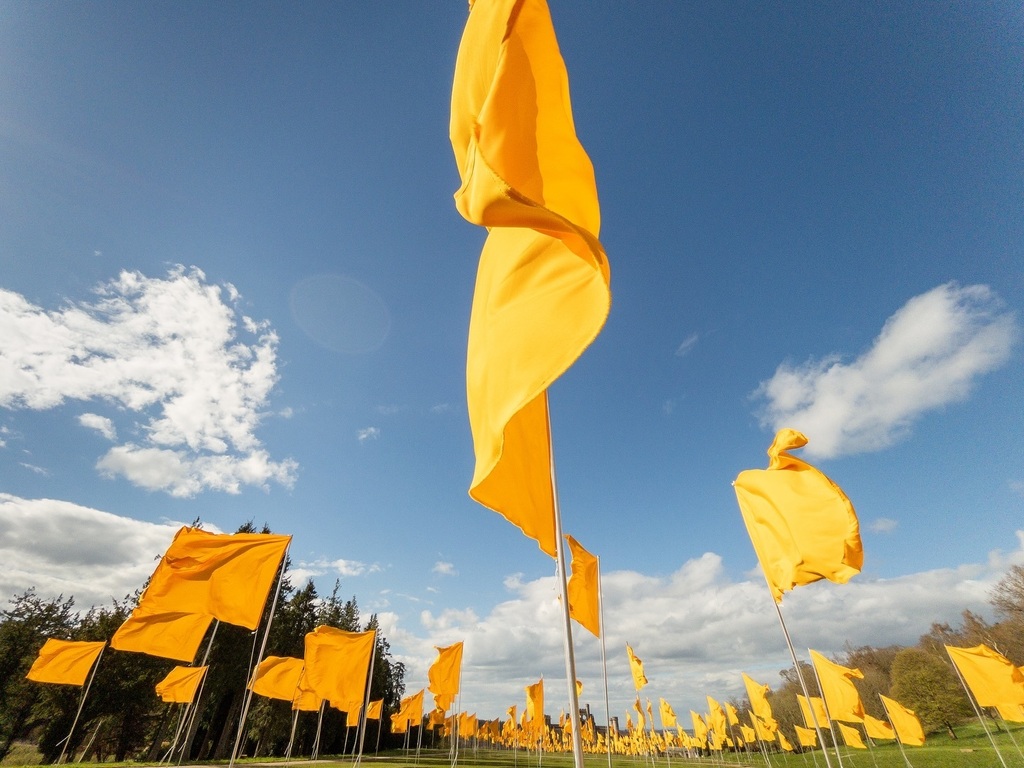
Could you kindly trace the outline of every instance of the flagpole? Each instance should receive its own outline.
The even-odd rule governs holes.
[[[251,686],[252,678],[256,670],[263,659],[268,641],[270,631],[282,585],[290,543],[282,555],[280,568],[273,600],[258,658],[250,673],[244,697],[242,710],[229,764],[229,768],[233,768],[235,763],[242,739],[244,727],[253,694]]]
[[[106,643],[104,643],[94,663],[87,683],[81,697],[79,705],[70,730],[64,741],[64,745],[57,761],[58,765],[62,763],[71,741],[71,739],[80,716],[97,670],[104,651],[106,647]]]
[[[318,755],[320,738],[321,738],[322,719],[327,703],[325,699],[321,701],[321,704],[319,709],[317,727],[311,757],[311,762],[315,762]]]
[[[205,685],[207,676],[205,673],[193,701],[193,706],[190,708],[188,720],[185,730],[185,737],[178,763],[180,765],[186,751],[190,750],[193,734],[192,730],[197,716],[198,708]],[[219,628],[220,620],[214,617],[213,629],[209,637],[201,666],[206,666],[216,634]]]
[[[841,768],[843,764],[840,749],[839,741],[836,735],[834,724],[834,719],[829,709],[817,668],[813,661],[813,656],[811,666],[814,672],[818,687],[822,694],[822,705],[825,710],[833,740],[835,750]],[[814,716],[814,709],[809,697],[808,699],[809,707]],[[808,649],[809,654],[811,649]]]
[[[892,722],[893,719],[885,703],[885,701],[881,694],[878,694],[884,710],[893,728],[897,743],[908,768],[913,768],[907,756],[898,732]]]
[[[363,708],[363,714],[358,732],[358,739],[359,743],[357,759],[354,761],[354,765],[360,765],[364,748],[366,724],[368,720],[368,710],[371,693],[376,654],[377,650],[377,630],[375,627],[374,631],[373,650],[371,654],[367,681],[365,690]],[[378,727],[378,744],[379,742],[379,725]]]
[[[599,617],[600,641],[606,713],[606,740],[608,768],[612,768],[611,716],[610,711],[609,691],[606,648],[604,606],[600,556],[597,557],[598,583]]]
[[[1004,768],[1008,767],[992,735],[984,721],[982,714],[969,688],[956,663],[953,659],[947,648],[947,655],[950,659],[951,663],[957,674],[972,706],[974,709],[982,726],[1002,764]]]
[[[290,765],[291,757],[299,710],[295,709],[293,713],[292,723],[289,740],[286,750],[285,761],[286,766]]]
[[[573,752],[575,768],[584,768],[582,744],[579,726],[580,721],[578,696],[576,686],[576,675],[566,572],[565,544],[562,528],[556,478],[550,418],[550,409],[546,406],[550,475],[555,529],[556,561],[557,576],[562,608],[566,672],[571,713]],[[548,406],[547,394],[545,390],[545,405]]]

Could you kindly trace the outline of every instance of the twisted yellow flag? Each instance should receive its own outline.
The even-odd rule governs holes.
[[[599,586],[598,559],[584,548],[571,535],[565,535],[571,554],[571,574],[567,586],[570,616],[597,637],[600,637]]]
[[[467,356],[467,402],[477,461],[469,495],[505,517],[554,558],[556,545],[546,389],[569,367],[600,332],[610,308],[609,265],[598,237],[600,216],[592,164],[576,136],[569,98],[568,79],[545,0],[476,0],[471,9],[457,56],[452,93],[450,137],[462,184],[455,196],[457,210],[470,222],[490,228],[480,259],[470,322]]]
[[[642,660],[635,655],[631,646],[627,643],[626,648],[635,689],[638,691],[649,682],[645,675]]]
[[[199,686],[208,668],[207,666],[195,667],[175,666],[155,687],[156,694],[166,703],[182,703],[187,704],[192,702]]]
[[[809,584],[824,578],[837,583],[844,583],[860,571],[863,563],[863,552],[855,510],[844,491],[818,470],[787,452],[806,445],[808,439],[795,429],[781,429],[767,452],[771,461],[767,470],[743,470],[733,484],[744,522],[774,599],[781,603],[782,594],[796,586]]]
[[[51,638],[46,640],[26,675],[27,679],[37,682],[83,686],[93,665],[105,646],[105,641],[68,641]]]
[[[814,729],[815,725],[815,718],[819,727],[827,727],[829,723],[829,718],[825,708],[824,703],[821,697],[811,697],[809,701],[803,694],[797,694],[797,699],[804,721],[805,727]]]
[[[666,730],[678,727],[677,717],[669,703],[663,698],[659,698],[659,712],[663,729]]]
[[[428,688],[434,696],[436,707],[445,711],[451,708],[455,697],[459,693],[461,666],[463,651],[463,642],[459,641],[450,646],[444,647],[434,647],[438,652],[438,657],[428,670]]]

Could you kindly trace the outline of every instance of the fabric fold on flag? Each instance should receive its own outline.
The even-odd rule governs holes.
[[[734,488],[744,522],[774,599],[779,603],[785,591],[823,579],[844,584],[861,570],[863,563],[863,552],[858,520],[852,504],[842,489],[817,469],[787,452],[807,444],[807,437],[795,430],[786,428],[779,431],[768,451],[770,462],[767,470],[745,470],[734,480]]]
[[[462,185],[455,195],[456,209],[471,223],[490,228],[480,258],[471,314],[467,355],[467,401],[476,459],[469,495],[516,525],[548,555],[557,556],[546,389],[567,370],[602,329],[610,307],[609,265],[598,238],[600,217],[593,167],[575,133],[569,97],[568,78],[545,0],[479,0],[473,3],[459,48],[452,91],[450,137]]]
[[[71,641],[49,638],[44,643],[25,677],[35,682],[72,685],[80,687],[84,685],[93,666],[106,644],[104,641]]]
[[[817,674],[828,715],[833,721],[862,722],[865,712],[858,692],[853,682],[854,678],[863,679],[864,675],[859,669],[845,667],[829,660],[814,650],[809,650],[812,662]]]

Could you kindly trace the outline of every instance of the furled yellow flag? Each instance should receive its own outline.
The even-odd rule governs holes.
[[[445,711],[451,708],[455,696],[459,693],[461,666],[463,651],[463,643],[461,641],[446,647],[434,647],[438,652],[438,656],[428,670],[428,688],[434,696],[436,706]]]
[[[813,728],[806,728],[798,725],[794,725],[794,729],[800,746],[806,748],[813,748],[817,746],[817,731]]]
[[[827,727],[829,723],[829,719],[823,701],[820,697],[811,697],[810,702],[802,694],[797,694],[797,699],[804,721],[805,726],[809,728],[815,728],[815,717],[819,727]]]
[[[860,735],[860,732],[855,728],[845,725],[841,722],[837,722],[838,727],[847,746],[857,749],[867,749]]]
[[[571,536],[565,535],[571,555],[571,574],[567,585],[570,616],[595,636],[600,638],[599,587],[599,567],[598,558],[590,553]]]
[[[305,677],[310,687],[322,699],[334,702],[364,701],[370,664],[375,646],[375,632],[371,630],[363,632],[347,632],[330,626],[320,626],[305,636]]]
[[[742,738],[746,743],[754,743],[756,736],[754,729],[752,727],[741,724],[740,727]]]
[[[195,667],[175,666],[155,687],[156,694],[166,703],[181,703],[188,704],[192,702],[199,686],[208,668],[207,666]]]
[[[896,738],[893,728],[888,722],[875,718],[869,714],[865,713],[864,718],[865,731],[868,737],[872,739],[883,740],[892,740]]]
[[[526,697],[526,707],[523,714],[524,724],[528,721],[535,735],[542,733],[544,726],[544,692],[543,677],[536,683],[525,687]]]
[[[762,718],[755,713],[751,712],[751,721],[758,739],[762,741],[771,742],[775,741],[778,730],[777,722],[773,720],[771,726]]]
[[[272,656],[267,656],[259,664],[254,674],[250,687],[253,692],[262,696],[287,701],[293,701],[303,672],[304,660],[300,658]]]
[[[708,727],[701,715],[690,709],[691,722],[693,726],[694,738],[701,746],[707,741],[708,735]]]
[[[467,402],[477,462],[469,495],[511,521],[553,558],[556,550],[546,389],[569,367],[600,332],[610,307],[609,266],[598,238],[600,215],[592,164],[576,136],[569,98],[568,79],[545,0],[477,0],[472,6],[457,56],[452,94],[450,137],[462,184],[455,196],[457,209],[468,221],[489,228],[479,265],[470,323],[467,357]]]
[[[925,736],[921,724],[914,711],[909,709],[892,699],[882,695],[881,700],[898,739],[903,745],[922,746],[925,740]]]
[[[151,613],[141,607],[136,608],[115,632],[111,640],[111,647],[117,650],[137,652],[184,662],[192,662],[213,618],[211,615],[175,612],[169,613]]]
[[[646,726],[646,721],[641,703],[639,697],[637,696],[635,701],[633,707],[637,714],[637,720],[636,727],[637,731],[644,731]]]
[[[105,645],[105,641],[68,641],[51,638],[46,640],[25,677],[36,682],[83,686],[93,666]]]
[[[663,698],[659,698],[659,712],[663,729],[677,728],[678,724],[676,715],[668,702]]]
[[[635,689],[638,691],[649,682],[644,673],[643,661],[635,655],[629,644],[627,644],[626,648]]]
[[[1005,657],[983,644],[974,647],[962,648],[946,645],[946,650],[973,694],[979,706],[988,707],[1003,705],[1024,704],[1024,674]]]
[[[845,667],[829,660],[814,650],[809,650],[811,659],[817,674],[827,711],[832,721],[861,722],[865,713],[859,694],[853,682],[854,678],[863,679],[864,675],[859,669]]]
[[[725,713],[718,701],[706,694],[706,699],[709,706],[707,724],[716,734],[724,736],[727,732],[727,722]]]
[[[148,614],[165,613],[187,613],[211,615],[221,621],[254,630],[258,627],[269,592],[291,539],[288,535],[246,533],[228,534],[214,534],[195,528],[183,527],[177,533],[154,573],[140,600],[139,607]]]
[[[857,517],[851,502],[840,488],[821,472],[788,452],[807,444],[807,437],[789,428],[778,431],[768,452],[770,462],[767,470],[743,470],[734,482],[734,487],[745,524],[774,599],[779,603],[784,592],[825,578],[843,584],[860,571],[863,563],[863,553]]]
[[[741,673],[753,714],[761,720],[763,726],[774,733],[778,726],[767,698],[770,689],[768,685],[757,683],[745,673]]]

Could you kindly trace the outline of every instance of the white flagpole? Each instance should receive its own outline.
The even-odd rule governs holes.
[[[968,697],[985,732],[993,746],[999,758],[1003,768],[1007,768],[1007,764],[992,735],[984,721],[983,717],[978,705],[958,667],[947,648],[947,654]]]
[[[251,681],[256,670],[263,659],[265,653],[269,635],[284,577],[289,546],[285,547],[281,560],[281,564],[273,601],[264,634],[258,658],[250,671],[244,697],[242,710],[229,764],[229,768],[233,768],[243,739],[244,727],[252,697]]]
[[[368,709],[371,692],[377,647],[377,630],[374,629],[373,649],[371,655],[367,681],[365,690],[362,714],[359,730],[357,731],[359,744],[358,749],[358,755],[353,765],[360,765],[364,747],[366,724],[368,720]],[[378,744],[379,742],[379,726],[378,724]]]
[[[105,648],[107,644],[104,644],[92,666],[88,681],[81,697],[79,705],[70,730],[64,741],[64,745],[61,753],[57,761],[58,765],[63,762],[73,734],[80,716],[93,681]]]
[[[606,715],[606,739],[608,768],[612,768],[612,754],[611,721],[607,664],[606,653],[605,623],[603,593],[600,559],[598,555],[598,583],[599,617],[600,640]]]
[[[561,600],[563,620],[566,673],[570,706],[574,764],[574,768],[584,768],[582,744],[580,729],[579,704],[576,683],[576,673],[567,584],[565,546],[561,520],[551,435],[550,412],[548,407],[547,412],[548,442],[551,485],[555,528],[556,560],[556,569]]]
[[[296,708],[293,713],[292,723],[289,740],[286,750],[285,761],[285,766],[290,765],[294,739],[297,723],[297,719],[300,711]]]
[[[179,765],[183,759],[185,751],[190,747],[192,735],[192,731],[197,715],[198,707],[205,685],[207,674],[204,675],[189,711],[188,722],[184,733],[185,738],[181,748],[181,752],[178,763]],[[212,631],[209,637],[201,666],[206,666],[216,634],[219,628],[220,620],[215,618]],[[168,762],[174,758],[170,757]]]
[[[318,755],[322,724],[323,715],[327,704],[327,700],[322,700],[319,710],[317,728],[311,757],[311,761],[315,762]]]

